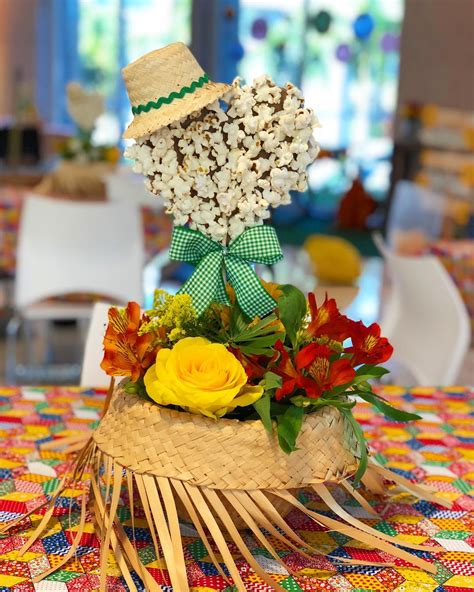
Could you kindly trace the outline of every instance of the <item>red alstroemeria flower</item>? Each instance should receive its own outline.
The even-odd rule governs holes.
[[[376,322],[367,327],[360,321],[353,324],[351,339],[352,339],[352,346],[344,350],[348,353],[354,353],[351,362],[353,366],[357,366],[361,364],[379,364],[388,360],[391,356],[393,352],[393,348],[386,337],[381,337],[381,331],[380,327]]]
[[[330,358],[334,353],[329,346],[313,343],[300,350],[295,358],[296,366],[298,371],[305,370],[315,383],[320,396],[323,392],[330,391],[335,387],[350,383],[356,374],[350,360],[346,358],[338,359],[332,362]],[[314,395],[307,393],[307,397],[313,397]]]
[[[244,368],[250,382],[255,382],[263,378],[267,371],[269,371],[269,366],[275,361],[279,354],[276,351],[272,359],[262,355],[244,355],[239,348],[228,347],[229,351],[237,358]]]
[[[276,390],[275,397],[277,401],[294,393],[297,388],[303,389],[308,397],[317,398],[321,394],[315,382],[310,378],[306,376],[295,367],[288,353],[284,347],[281,341],[277,341],[274,347],[280,354],[279,364],[275,367],[271,368],[272,372],[278,375],[282,378],[282,386]]]
[[[156,352],[150,348],[154,336],[150,334],[139,336],[139,329],[142,322],[139,303],[130,302],[124,311],[113,307],[108,312],[109,323],[104,338],[104,356],[101,367],[109,376],[129,376],[135,383],[139,378],[153,363]]]
[[[350,336],[351,325],[352,321],[345,316],[341,314],[334,299],[328,299],[327,294],[323,304],[318,308],[314,293],[308,293],[308,301],[310,310],[311,320],[306,330],[311,338],[316,338],[324,336],[334,340],[342,342]]]

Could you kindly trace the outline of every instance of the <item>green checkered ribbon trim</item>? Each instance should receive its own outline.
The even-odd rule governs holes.
[[[190,295],[198,315],[202,314],[213,301],[229,305],[231,304],[225,288],[226,278],[235,291],[237,301],[242,310],[249,318],[262,317],[274,310],[277,304],[264,288],[250,263],[258,263],[271,265],[279,261],[283,255],[274,228],[269,226],[257,226],[246,230],[227,247],[211,239],[200,232],[184,227],[178,227],[174,229],[169,253],[170,259],[189,263],[196,266],[196,270],[181,289],[179,293],[186,293]]]
[[[143,112],[147,113],[152,109],[160,109],[165,104],[169,104],[177,99],[184,98],[185,95],[194,93],[197,88],[200,88],[209,81],[209,75],[205,74],[198,79],[199,80],[192,81],[190,85],[182,87],[178,92],[174,91],[165,97],[160,97],[155,101],[150,101],[145,104],[140,104],[136,106],[132,106],[132,114],[137,115]]]

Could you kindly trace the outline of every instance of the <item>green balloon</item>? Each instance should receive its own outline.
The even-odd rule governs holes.
[[[319,33],[323,34],[329,31],[332,20],[331,14],[325,10],[321,10],[315,15],[309,19],[309,25],[315,28]]]

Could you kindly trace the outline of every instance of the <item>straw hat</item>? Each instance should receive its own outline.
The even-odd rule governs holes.
[[[210,80],[184,43],[178,42],[148,53],[125,67],[122,71],[134,116],[133,120],[124,133],[123,138],[136,138],[153,132],[164,126],[176,121],[208,105],[225,94],[231,86],[221,83],[215,83]]]

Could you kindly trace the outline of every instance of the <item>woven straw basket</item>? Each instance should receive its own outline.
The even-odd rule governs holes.
[[[289,455],[282,452],[275,437],[268,434],[260,420],[240,422],[236,420],[222,419],[218,421],[202,416],[171,410],[126,393],[118,387],[109,409],[93,436],[97,449],[133,474],[144,474],[183,481],[192,486],[221,490],[297,490],[320,482],[338,482],[352,474],[356,468],[356,460],[352,452],[356,447],[356,439],[349,437],[343,418],[337,409],[329,407],[307,416],[298,439],[299,450]],[[247,524],[227,501],[222,501],[237,528],[246,528]],[[293,507],[284,500],[273,496],[272,503],[281,515],[288,513]],[[190,517],[179,498],[176,502],[180,518],[189,522]]]
[[[171,410],[126,393],[118,387],[108,411],[93,436],[97,447],[121,466],[135,473],[182,480],[191,485],[221,490],[288,489],[305,487],[317,482],[337,482],[356,471],[356,461],[352,452],[355,447],[355,439],[348,437],[343,418],[337,409],[328,407],[306,417],[298,441],[299,450],[287,456],[279,447],[276,438],[269,436],[260,420],[242,422],[223,418],[218,421],[202,416]]]

